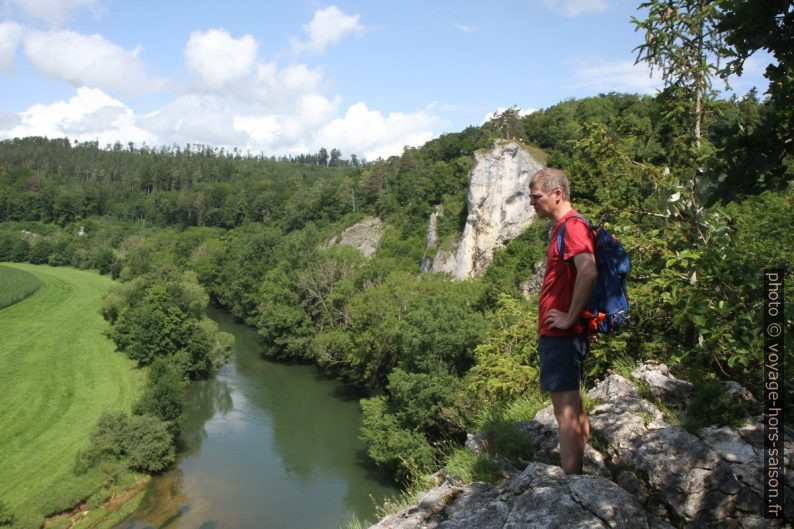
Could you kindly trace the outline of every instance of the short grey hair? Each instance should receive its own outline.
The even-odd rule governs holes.
[[[567,175],[562,171],[558,169],[549,167],[545,167],[534,174],[530,180],[530,187],[537,186],[545,193],[550,192],[559,187],[562,191],[562,196],[563,200],[570,201],[570,184]]]

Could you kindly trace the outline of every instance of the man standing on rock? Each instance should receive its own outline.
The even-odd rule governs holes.
[[[530,181],[530,202],[539,218],[549,218],[554,224],[547,253],[546,269],[539,301],[539,336],[540,385],[542,390],[550,392],[555,414],[559,427],[561,467],[568,474],[581,474],[584,450],[589,438],[589,424],[580,391],[580,385],[583,378],[583,363],[588,351],[587,333],[579,321],[593,288],[597,274],[592,233],[587,223],[580,219],[571,217],[578,214],[572,207],[570,200],[570,183],[564,172],[553,168],[544,168],[533,175]],[[558,233],[565,224],[563,255],[558,254]]]

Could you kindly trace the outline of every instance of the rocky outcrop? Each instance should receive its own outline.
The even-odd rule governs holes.
[[[540,411],[533,420],[519,424],[522,431],[533,440],[535,461],[497,486],[476,483],[468,486],[454,484],[449,478],[422,498],[418,505],[386,518],[373,527],[378,529],[439,528],[531,528],[562,527],[667,528],[671,527],[752,529],[785,527],[782,522],[763,518],[763,426],[761,417],[752,418],[743,428],[707,427],[694,434],[666,422],[661,411],[643,396],[634,382],[614,373],[590,391],[588,395],[598,403],[590,413],[591,443],[587,448],[583,476],[566,476],[558,466],[549,463],[560,459],[556,423],[550,406]],[[643,381],[654,395],[669,395],[673,392],[691,390],[687,382],[676,379],[661,364],[643,364],[631,376]],[[786,518],[794,516],[794,439],[789,430],[784,450]],[[469,438],[467,445],[472,450],[483,449],[483,437],[475,435]]]
[[[673,529],[670,525],[645,511],[633,497],[618,485],[602,477],[587,475],[565,475],[561,468],[541,463],[531,463],[522,472],[503,484],[493,487],[480,483],[464,486],[455,484],[448,480],[420,498],[418,505],[384,519],[370,529],[532,529],[566,528]]]
[[[491,262],[494,250],[503,246],[508,241],[517,237],[534,219],[534,211],[530,204],[528,188],[530,177],[544,166],[523,148],[515,142],[498,143],[489,151],[476,153],[474,166],[469,177],[467,201],[467,218],[463,233],[457,245],[451,249],[438,248],[430,270],[449,274],[458,279],[480,276]],[[432,240],[428,234],[428,244]],[[432,239],[435,243],[435,233]]]
[[[367,218],[352,226],[346,229],[340,234],[327,241],[323,246],[324,249],[334,244],[347,244],[352,246],[359,250],[367,257],[371,257],[376,251],[379,245],[385,230],[385,224],[378,218]]]

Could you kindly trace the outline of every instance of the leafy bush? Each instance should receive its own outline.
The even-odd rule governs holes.
[[[137,416],[129,417],[125,412],[105,412],[98,421],[92,432],[90,445],[78,453],[75,466],[75,473],[83,474],[95,466],[102,466],[105,461],[125,461],[130,469],[142,472],[155,473],[167,469],[175,459],[174,440],[168,429],[168,424],[154,416]]]
[[[396,416],[389,412],[386,399],[382,397],[375,397],[370,399],[362,399],[361,404],[363,415],[361,430],[361,438],[367,443],[369,456],[377,463],[392,470],[398,479],[404,481],[411,477],[413,472],[430,472],[434,467],[437,460],[436,452],[427,440],[420,432],[402,427]]]
[[[736,428],[743,426],[747,421],[751,414],[760,413],[761,409],[752,409],[752,405],[748,402],[731,396],[727,392],[724,385],[712,375],[696,371],[692,371],[687,377],[695,383],[692,395],[686,401],[681,421],[684,428],[693,433],[708,425],[729,426]]]
[[[181,369],[182,374],[192,379],[206,378],[213,373],[227,360],[233,340],[232,336],[218,331],[217,325],[204,314],[209,299],[192,273],[180,273],[170,269],[165,269],[110,289],[103,302],[102,313],[112,324],[109,334],[119,348],[142,366],[150,365],[158,359],[169,358]]]
[[[179,432],[179,421],[185,405],[184,388],[184,383],[181,371],[177,366],[165,359],[157,359],[149,368],[147,385],[143,393],[133,408],[133,413],[137,415],[150,415],[158,418],[166,422],[172,435],[176,436]]]
[[[176,456],[173,439],[168,429],[168,424],[154,416],[132,416],[129,421],[126,428],[124,444],[124,453],[127,458],[128,466],[133,470],[148,473],[158,473],[169,467],[174,461]]]
[[[536,349],[537,345],[537,305],[503,295],[499,299],[498,308],[491,318],[491,326],[483,341],[475,348],[475,363],[466,376],[468,387],[476,406],[488,408],[502,405],[532,390],[537,383],[538,370]]]

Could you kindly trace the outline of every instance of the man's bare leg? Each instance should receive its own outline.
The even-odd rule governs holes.
[[[550,392],[555,414],[559,427],[560,449],[561,465],[566,474],[581,474],[584,449],[589,438],[589,425],[579,389],[570,391]]]
[[[586,410],[583,401],[580,391],[579,396],[579,419],[582,433],[581,438],[581,451],[583,456],[583,454],[586,446],[589,441],[590,428]]]

